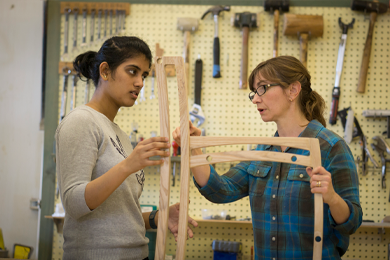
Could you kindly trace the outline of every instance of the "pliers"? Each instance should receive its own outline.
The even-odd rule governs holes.
[[[385,157],[385,153],[386,153],[390,154],[390,148],[388,144],[386,142],[381,136],[374,136],[372,139],[378,142],[376,144],[372,143],[371,146],[373,149],[377,151],[381,158],[382,168],[382,179],[381,177],[382,188],[385,189],[386,187],[386,163],[389,162],[390,162],[390,159],[386,159]],[[390,202],[390,198],[389,196],[389,200]]]

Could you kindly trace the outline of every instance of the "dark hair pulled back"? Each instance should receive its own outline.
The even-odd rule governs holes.
[[[291,84],[297,81],[301,83],[301,91],[299,95],[299,103],[301,110],[308,121],[315,119],[319,121],[326,128],[326,122],[323,114],[325,110],[325,101],[317,92],[312,90],[310,81],[311,77],[305,66],[297,59],[291,56],[279,56],[262,62],[252,71],[249,77],[249,85],[251,90],[254,91],[254,84],[255,78],[260,73],[266,79],[272,82],[279,83],[285,90]]]
[[[92,51],[88,51],[76,57],[73,63],[74,68],[80,77],[82,76],[88,79],[92,79],[93,83],[97,88],[100,76],[99,67],[102,62],[107,62],[108,65],[111,72],[114,73],[117,67],[127,59],[136,57],[143,54],[149,62],[149,67],[151,66],[152,56],[149,46],[142,40],[133,36],[124,36],[120,37],[116,36],[106,40],[103,44],[98,52]]]

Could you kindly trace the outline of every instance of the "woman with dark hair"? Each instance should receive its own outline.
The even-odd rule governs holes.
[[[340,259],[347,250],[349,243],[349,236],[355,232],[362,222],[362,211],[359,200],[358,178],[353,156],[346,142],[336,134],[326,128],[325,120],[323,116],[325,105],[323,98],[311,88],[310,76],[306,68],[295,57],[281,56],[260,63],[252,72],[249,78],[250,90],[249,99],[254,104],[264,122],[275,122],[277,127],[275,137],[306,137],[319,139],[320,143],[322,167],[313,168],[277,162],[257,161],[240,163],[220,177],[211,166],[201,166],[192,168],[195,184],[203,196],[215,203],[228,203],[249,196],[251,208],[255,245],[255,259],[312,259],[314,231],[314,193],[322,193],[324,204],[324,226],[322,259]],[[308,155],[309,151],[285,146],[258,145],[256,151],[274,151],[297,154]],[[201,130],[190,124],[190,135],[195,136],[201,135]],[[172,135],[175,140],[180,145],[180,129],[176,128]],[[201,149],[192,149],[192,155],[202,154]]]
[[[162,164],[162,160],[148,160],[153,156],[169,157],[167,150],[170,146],[166,137],[154,137],[141,142],[133,149],[128,135],[113,121],[120,107],[129,107],[133,106],[143,86],[143,80],[149,73],[152,57],[150,49],[145,42],[135,37],[114,37],[105,41],[98,52],[90,51],[79,55],[74,62],[74,69],[82,76],[93,81],[96,89],[90,102],[75,109],[65,116],[56,131],[56,167],[61,198],[65,210],[63,259],[148,259],[148,240],[145,236],[146,229],[158,227],[157,211],[142,213],[139,201],[144,184],[143,167]],[[168,228],[177,238],[179,210],[179,205],[175,204],[169,208]],[[189,216],[189,223],[197,227],[196,222]],[[189,237],[193,236],[192,230],[188,228]]]

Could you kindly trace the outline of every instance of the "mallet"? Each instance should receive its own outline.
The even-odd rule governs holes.
[[[242,31],[242,48],[241,67],[241,71],[239,87],[241,89],[247,89],[248,67],[248,41],[250,28],[256,28],[258,27],[257,20],[257,14],[248,12],[245,12],[241,13],[236,13],[234,17],[234,21],[232,21],[234,26],[240,28]]]
[[[305,67],[307,67],[307,46],[309,38],[314,37],[321,37],[323,34],[323,17],[318,15],[306,15],[288,14],[284,14],[284,35],[298,36],[300,41],[300,60]]]
[[[279,19],[280,11],[287,12],[289,11],[289,0],[265,0],[264,3],[264,11],[268,11],[274,14],[274,42],[273,53],[273,57],[277,57],[278,55],[278,46],[279,32],[278,27],[279,29]]]
[[[372,1],[363,1],[353,0],[352,4],[351,9],[357,11],[362,11],[365,13],[370,13],[370,18],[369,29],[367,34],[366,41],[364,49],[363,54],[359,76],[358,85],[356,91],[360,93],[365,93],[365,88],[368,69],[371,52],[372,41],[375,22],[376,22],[377,14],[381,14],[387,12],[388,8],[386,4],[375,1],[371,2]]]

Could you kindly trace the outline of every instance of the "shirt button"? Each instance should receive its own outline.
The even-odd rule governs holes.
[[[273,215],[272,220],[276,220],[276,216],[275,218]]]
[[[276,196],[277,195],[272,195],[272,198],[275,198]]]
[[[276,179],[279,179],[279,176],[277,174]]]
[[[274,237],[272,237],[272,241],[275,241],[277,239]]]
[[[299,177],[302,178],[303,178],[303,174],[300,174]]]

